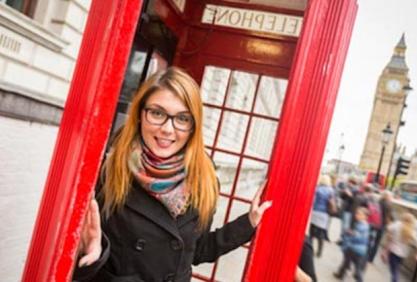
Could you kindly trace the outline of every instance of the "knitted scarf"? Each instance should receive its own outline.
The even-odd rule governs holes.
[[[187,210],[189,201],[189,191],[186,186],[185,180],[186,174],[184,164],[184,155],[182,152],[167,158],[161,158],[152,153],[143,142],[137,141],[133,144],[131,155],[128,161],[128,166],[131,172],[142,188],[150,195],[155,198],[163,204],[174,218],[183,213]]]

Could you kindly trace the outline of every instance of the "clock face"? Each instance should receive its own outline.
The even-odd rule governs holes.
[[[395,93],[399,92],[401,88],[401,84],[399,80],[395,79],[391,79],[387,81],[386,86],[387,91],[391,93]]]

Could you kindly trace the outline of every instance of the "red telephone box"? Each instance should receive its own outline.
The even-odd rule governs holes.
[[[301,11],[241,3],[237,1],[186,1],[155,0],[153,8],[154,14],[140,14],[142,0],[102,0],[93,2],[74,77],[63,118],[23,277],[23,281],[62,281],[70,279],[78,242],[81,222],[95,182],[128,60],[129,52],[139,18],[148,20],[156,14],[178,39],[172,64],[185,68],[201,83],[205,112],[205,138],[208,151],[218,165],[222,186],[221,195],[214,225],[220,225],[247,210],[254,191],[266,174],[270,180],[264,197],[273,200],[273,206],[265,216],[252,244],[236,250],[234,277],[225,277],[223,269],[228,269],[228,262],[222,258],[214,265],[200,267],[195,270],[194,278],[205,281],[292,281],[299,255],[339,84],[357,7],[355,0],[312,0],[305,11]]]

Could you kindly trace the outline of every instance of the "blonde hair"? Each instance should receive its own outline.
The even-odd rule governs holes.
[[[140,88],[133,99],[126,122],[119,133],[114,139],[110,153],[103,167],[102,171],[105,181],[103,187],[103,193],[104,199],[103,212],[108,216],[116,209],[123,206],[129,191],[132,181],[132,176],[127,163],[131,150],[132,142],[140,136],[140,115],[148,98],[158,90],[169,90],[180,99],[188,108],[194,118],[194,126],[185,148],[184,162],[187,173],[186,182],[190,190],[190,198],[191,206],[199,212],[199,228],[207,227],[216,207],[219,191],[218,183],[213,163],[205,152],[202,131],[203,125],[203,109],[198,85],[187,73],[176,67],[171,67],[166,70],[158,72],[150,77]]]
[[[401,219],[400,219],[402,226],[401,225],[400,237],[402,242],[407,243],[411,243],[415,240],[414,233],[415,224],[415,220],[414,216],[410,213],[406,212],[401,215]]]
[[[332,182],[330,176],[325,174],[321,174],[319,178],[318,185],[328,186],[332,186]]]

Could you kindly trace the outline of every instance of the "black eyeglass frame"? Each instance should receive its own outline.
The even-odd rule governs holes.
[[[171,120],[172,126],[173,124],[174,129],[179,131],[186,132],[193,131],[194,127],[194,119],[191,115],[191,125],[189,129],[181,129],[176,127],[175,122],[175,118],[181,115],[182,114],[172,115],[171,115],[167,113],[161,109],[157,109],[148,107],[143,108],[143,109],[145,112],[145,117],[147,121],[148,122],[153,125],[163,126],[168,120]],[[163,112],[166,116],[166,118],[160,123],[151,122],[148,117],[148,112],[152,110],[153,111],[159,111]]]

